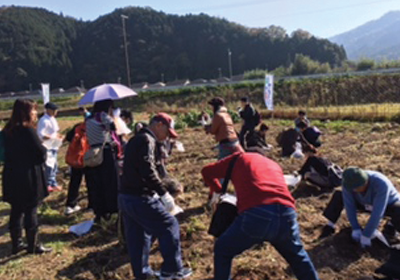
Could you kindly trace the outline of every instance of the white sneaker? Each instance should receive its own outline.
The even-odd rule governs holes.
[[[64,214],[66,215],[70,215],[77,212],[81,210],[81,207],[78,205],[77,205],[73,207],[66,207]]]

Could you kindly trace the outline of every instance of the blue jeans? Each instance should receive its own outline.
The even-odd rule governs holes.
[[[299,226],[297,220],[297,215],[294,209],[281,205],[265,205],[252,208],[245,211],[239,215],[223,235],[216,241],[214,251],[214,280],[226,280],[230,279],[230,273],[233,258],[254,245],[267,241],[271,243],[280,254],[284,257],[291,267],[298,280],[319,280],[318,276],[312,262],[304,248],[300,238]]]
[[[45,169],[47,180],[47,186],[51,186],[53,187],[58,186],[56,179],[56,175],[58,171],[58,167],[57,160],[53,168],[46,165],[44,166],[46,167]],[[52,153],[53,156],[57,158],[58,150],[51,149],[49,152]]]
[[[239,141],[237,140],[233,142],[223,143],[218,144],[218,148],[219,152],[218,156],[218,160],[220,160],[234,153],[242,150],[241,146],[239,145]]]
[[[166,211],[164,206],[159,199],[146,196],[135,196],[123,194],[119,194],[118,198],[119,208],[122,213],[125,229],[125,235],[132,268],[134,274],[137,279],[147,279],[143,272],[143,268],[148,267],[148,263],[151,246],[151,241],[153,235],[159,240],[160,247],[160,251],[164,261],[161,268],[161,272],[172,273],[179,272],[182,268],[179,224],[176,218]]]

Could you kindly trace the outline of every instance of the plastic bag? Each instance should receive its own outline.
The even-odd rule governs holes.
[[[88,220],[72,226],[69,228],[69,232],[70,232],[78,236],[82,236],[88,233],[91,229],[94,223],[94,221],[92,220]]]

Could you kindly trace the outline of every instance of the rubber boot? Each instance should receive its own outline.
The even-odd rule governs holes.
[[[12,253],[13,255],[19,253],[19,252],[24,250],[27,249],[27,245],[22,241],[22,233],[20,229],[12,229],[11,228],[10,233],[12,244]]]
[[[41,244],[38,241],[38,233],[37,229],[29,229],[31,230],[26,230],[26,233],[28,244],[27,252],[31,254],[38,254],[47,253],[52,251],[52,248],[45,247]]]

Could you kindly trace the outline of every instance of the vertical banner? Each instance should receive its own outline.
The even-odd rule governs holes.
[[[42,93],[43,103],[44,105],[49,102],[50,102],[50,85],[47,83],[43,84],[43,82],[41,85],[42,89]]]
[[[273,110],[273,88],[274,76],[272,75],[267,74],[265,77],[265,82],[264,95],[264,99],[266,106],[268,110]]]

